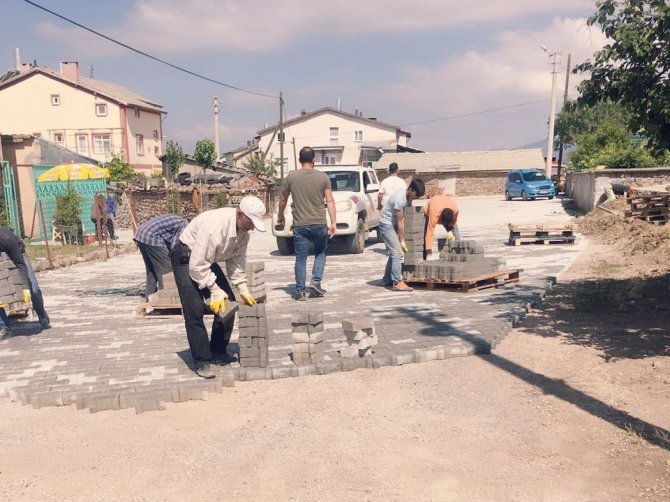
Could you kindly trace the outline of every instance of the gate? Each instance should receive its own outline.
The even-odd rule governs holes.
[[[5,209],[7,213],[7,218],[9,223],[9,227],[20,237],[22,236],[21,227],[21,221],[19,217],[19,212],[18,203],[16,195],[15,180],[14,173],[12,168],[7,161],[2,161],[1,165],[4,193]]]

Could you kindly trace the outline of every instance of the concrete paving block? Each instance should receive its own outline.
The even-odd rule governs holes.
[[[324,330],[324,325],[323,321],[315,323],[310,323],[308,326],[308,330],[310,334],[315,333],[323,332]]]
[[[119,393],[116,393],[105,396],[98,396],[91,399],[88,404],[89,412],[91,413],[95,413],[103,411],[116,410],[120,409],[120,397]]]
[[[239,367],[232,368],[234,376],[236,381],[246,381],[246,368],[240,365]]]
[[[260,357],[261,352],[261,348],[259,347],[240,347],[240,357],[243,358],[256,358]]]
[[[308,352],[311,354],[324,351],[325,345],[323,341],[321,342],[311,343],[307,344],[308,346]]]
[[[266,337],[253,337],[252,340],[252,347],[267,348],[268,346],[268,338]]]
[[[305,344],[309,343],[310,339],[310,335],[306,332],[297,332],[293,331],[292,334],[292,342],[295,344]]]
[[[208,388],[208,390],[217,392],[221,393],[224,387],[235,387],[235,375],[233,369],[229,365],[228,367],[220,368],[215,379],[214,378],[215,382],[207,382],[207,385],[215,385],[218,387],[216,389]]]
[[[139,414],[150,411],[162,411],[166,410],[166,404],[155,397],[147,395],[138,396],[135,402],[135,408],[136,414]]]
[[[272,368],[255,367],[253,368],[247,368],[246,375],[247,381],[258,380],[268,380],[272,379]]]
[[[318,352],[314,353],[310,353],[310,361],[312,364],[319,363],[323,362],[324,358],[324,353],[322,352]]]
[[[325,361],[324,360],[322,364],[323,374],[329,374],[342,371],[342,359],[334,359],[336,360]]]
[[[415,363],[416,361],[415,357],[413,353],[405,353],[401,354],[396,354],[392,355],[392,359],[393,365],[398,365],[398,366],[402,365]]]
[[[358,348],[359,350],[364,349],[366,349],[374,346],[378,344],[378,339],[376,335],[374,336],[367,336],[358,341]]]
[[[323,341],[325,333],[322,329],[322,331],[312,332],[309,333],[308,339],[310,343],[318,343]]]
[[[372,356],[373,366],[374,368],[378,368],[386,366],[391,366],[392,364],[392,356],[390,355],[374,355]]]
[[[349,332],[358,331],[366,329],[374,329],[374,318],[369,316],[350,319],[342,320],[342,329]]]
[[[281,367],[272,367],[271,369],[272,379],[277,379],[294,377],[298,377],[298,371],[296,366],[283,366]]]
[[[55,406],[63,406],[63,390],[59,391],[55,391],[37,392],[30,396],[30,402],[34,408],[50,407]]]
[[[259,357],[241,357],[239,361],[240,366],[245,368],[252,367],[258,367],[262,364]]]
[[[293,346],[293,353],[309,354],[310,350],[309,345],[311,344],[307,343],[294,343]]]
[[[341,357],[347,359],[358,358],[359,356],[359,350],[356,348],[348,346],[349,347],[343,347],[339,352]]]
[[[178,391],[179,402],[184,402],[194,400],[208,400],[208,391],[204,389],[200,382],[186,382],[178,385],[177,389]]]
[[[317,374],[317,370],[316,365],[312,364],[305,364],[297,367],[298,371],[298,376],[303,377],[301,376],[315,375]]]
[[[358,357],[350,359],[342,359],[342,366],[344,371],[353,371],[357,369],[362,369],[367,367],[367,361],[363,358]]]
[[[293,321],[291,327],[292,333],[304,333],[308,334],[309,332],[309,324],[307,323],[297,322]]]
[[[310,353],[294,352],[291,354],[291,358],[294,364],[299,365],[307,364],[311,363],[311,358],[309,354]]]
[[[293,324],[300,325],[309,324],[309,316],[310,312],[306,310],[297,310],[293,312],[292,321]]]

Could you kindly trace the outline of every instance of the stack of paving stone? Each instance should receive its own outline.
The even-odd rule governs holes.
[[[424,261],[423,253],[424,251],[424,241],[425,219],[421,206],[412,206],[404,209],[404,218],[405,242],[409,251],[404,254],[403,266],[403,270],[413,275],[416,266]]]
[[[351,319],[342,321],[342,326],[348,345],[340,350],[341,357],[346,358],[350,358],[363,357],[371,352],[371,348],[379,343],[375,330],[374,321],[373,317],[363,317],[361,318]]]
[[[264,368],[268,366],[268,348],[269,342],[266,312],[264,303],[251,306],[240,305],[238,312],[238,324],[239,336],[238,340],[240,360],[239,361],[240,365],[244,367],[257,367]]]
[[[505,259],[484,256],[485,249],[482,243],[472,240],[463,240],[461,241],[449,241],[441,252],[438,260],[423,260],[417,263],[413,268],[403,267],[403,277],[410,280],[415,279],[420,280],[425,279],[435,281],[461,281],[483,275],[506,270],[506,263]]]
[[[248,262],[245,269],[247,281],[247,285],[250,291],[250,294],[259,302],[265,301],[266,297],[267,297],[264,274],[264,262]]]
[[[156,306],[169,306],[173,305],[180,306],[181,304],[174,275],[172,272],[162,275],[163,288],[148,296],[148,304]]]
[[[298,365],[303,364],[310,364],[322,362],[324,358],[324,335],[323,312],[317,311],[296,311],[293,317],[292,326],[292,330],[293,350],[292,357],[294,364]]]
[[[29,306],[23,302],[23,289],[28,289],[29,285],[23,282],[19,271],[13,262],[6,253],[2,252],[0,255],[0,301],[5,307],[5,312],[8,314],[19,311],[25,312]]]

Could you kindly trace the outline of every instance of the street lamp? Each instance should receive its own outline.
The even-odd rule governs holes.
[[[549,126],[547,145],[547,151],[545,173],[548,178],[551,179],[552,171],[553,143],[554,141],[554,130],[556,107],[556,86],[559,60],[560,52],[549,52],[548,48],[542,44],[540,44],[540,48],[549,55],[552,60],[552,83],[550,103]]]

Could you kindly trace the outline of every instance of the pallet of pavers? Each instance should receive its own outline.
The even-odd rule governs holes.
[[[0,253],[0,302],[3,306],[6,316],[25,316],[31,308],[31,303],[23,303],[23,291],[27,286],[23,282],[18,269],[14,263],[5,252]]]
[[[644,193],[636,192],[626,200],[627,204],[627,209],[624,213],[626,217],[638,219],[655,224],[666,224],[669,218],[670,212],[670,193],[664,192],[652,192]]]
[[[405,217],[406,235],[413,236],[407,244],[408,249],[402,269],[403,279],[413,287],[424,287],[428,289],[446,289],[461,292],[474,291],[494,287],[499,287],[512,283],[518,282],[520,270],[507,268],[505,259],[484,256],[484,245],[474,240],[450,241],[443,247],[438,260],[423,260],[423,228],[419,231],[419,226],[423,224],[421,220],[412,216],[408,218],[406,212]]]
[[[182,307],[173,273],[163,274],[163,288],[153,294],[149,295],[147,303],[137,306],[137,313],[140,317],[147,318],[162,318],[182,315]],[[258,303],[262,303],[266,301],[267,296],[264,278],[264,262],[248,262],[245,269],[247,277],[247,284],[251,295],[255,298]],[[235,294],[240,294],[236,290]]]
[[[511,246],[518,246],[524,244],[541,244],[545,245],[552,244],[574,244],[576,239],[575,230],[573,224],[551,224],[540,223],[536,224],[528,224],[522,225],[512,224],[508,224],[510,232],[508,244]]]

